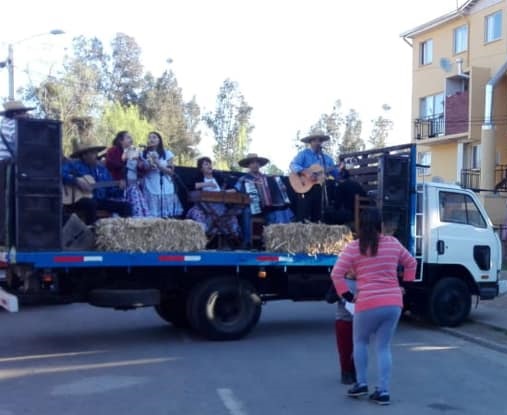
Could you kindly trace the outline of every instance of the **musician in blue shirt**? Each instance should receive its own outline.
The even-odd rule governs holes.
[[[327,196],[324,185],[326,177],[331,174],[336,180],[340,174],[332,158],[322,151],[322,144],[330,139],[329,135],[321,134],[312,134],[300,140],[311,146],[299,152],[290,164],[291,175],[290,180],[291,185],[297,196],[296,217],[297,222],[311,221],[312,222],[319,222],[322,217],[322,212],[327,204]]]
[[[83,218],[88,225],[93,224],[96,220],[96,214],[97,210],[104,210],[112,214],[115,213],[123,217],[131,216],[132,209],[130,204],[123,200],[123,189],[125,184],[122,181],[114,182],[108,170],[98,162],[98,153],[106,148],[103,146],[84,146],[77,150],[69,157],[74,160],[69,160],[63,163],[62,170],[62,179],[64,186],[63,201],[73,210],[82,212]]]

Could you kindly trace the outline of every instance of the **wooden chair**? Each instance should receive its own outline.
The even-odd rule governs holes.
[[[376,205],[375,201],[371,198],[367,196],[362,196],[355,194],[354,213],[354,227],[353,231],[355,232],[359,229],[360,221],[360,215],[362,211],[366,208],[370,207],[374,207]]]

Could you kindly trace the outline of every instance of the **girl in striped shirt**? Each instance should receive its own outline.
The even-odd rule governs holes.
[[[379,386],[369,398],[384,406],[390,403],[389,386],[392,362],[391,353],[391,341],[399,319],[403,305],[402,292],[398,280],[398,265],[402,265],[404,269],[403,280],[414,281],[417,262],[395,237],[383,235],[381,213],[377,208],[369,208],[362,212],[360,219],[359,239],[350,243],[340,255],[331,273],[331,277],[338,294],[346,300],[355,302],[355,312],[353,321],[354,361],[356,367],[357,383],[348,391],[348,395],[354,397],[368,395],[367,377],[368,347],[370,336],[375,334],[379,376]],[[345,280],[345,275],[350,272],[356,276],[357,292],[355,296],[351,293]]]

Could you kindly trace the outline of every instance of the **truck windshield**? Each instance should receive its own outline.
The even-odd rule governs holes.
[[[486,228],[486,222],[481,214],[472,198],[468,195],[460,193],[441,191],[439,194],[440,216],[440,221],[443,222],[466,224],[476,227],[482,228]]]

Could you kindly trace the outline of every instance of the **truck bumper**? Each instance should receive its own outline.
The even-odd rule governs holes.
[[[16,296],[11,294],[0,288],[0,305],[8,311],[11,312],[17,312],[18,310],[18,300]]]
[[[493,282],[489,283],[480,283],[479,286],[479,296],[481,300],[490,300],[496,298],[499,294],[499,283],[497,282]]]

